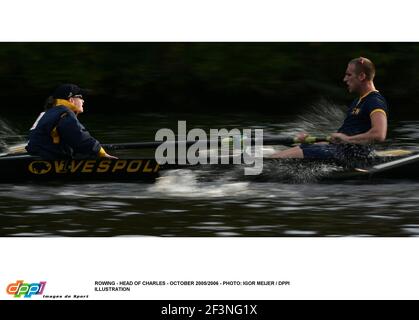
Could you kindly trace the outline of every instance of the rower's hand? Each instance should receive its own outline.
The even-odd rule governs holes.
[[[351,142],[349,140],[350,137],[349,136],[342,133],[332,133],[330,136],[330,142],[333,143],[337,144],[342,143],[347,143]]]
[[[296,138],[297,142],[304,143],[306,138],[310,135],[309,134],[302,132],[300,134],[299,132],[296,136]]]

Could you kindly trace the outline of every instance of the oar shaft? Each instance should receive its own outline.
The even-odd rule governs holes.
[[[188,146],[192,145],[198,142],[209,145],[210,144],[223,144],[224,138],[219,140],[210,140],[202,141],[204,140],[192,141],[161,141],[139,142],[125,143],[105,144],[101,145],[106,149],[112,150],[133,149],[139,149],[156,148],[162,144],[165,143],[166,146],[173,145],[178,145],[182,143]],[[276,144],[289,145],[289,146],[294,144],[301,143],[297,138],[289,137],[270,137],[266,138],[263,138],[263,145],[272,145]],[[329,141],[327,137],[316,137],[308,136],[302,143],[312,143]],[[233,144],[235,138],[229,137],[228,143]],[[252,138],[250,143],[261,142],[258,140]]]
[[[150,141],[148,142],[139,142],[125,143],[103,144],[101,145],[106,149],[112,150],[131,149],[139,149],[156,148],[162,144],[164,143],[167,145],[177,145],[181,143],[185,143],[187,147],[188,146],[189,146],[196,143],[198,141]]]

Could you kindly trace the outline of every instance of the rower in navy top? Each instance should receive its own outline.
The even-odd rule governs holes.
[[[31,129],[29,135],[29,141],[26,149],[30,154],[39,156],[44,159],[71,159],[75,157],[80,158],[94,158],[98,157],[111,158],[116,158],[106,153],[96,139],[94,139],[76,117],[85,110],[83,108],[84,102],[83,95],[86,91],[73,84],[65,84],[58,87],[50,98],[45,112],[41,113]]]
[[[385,141],[387,130],[388,106],[384,97],[377,91],[373,82],[375,74],[375,68],[373,63],[367,58],[362,57],[351,60],[348,64],[343,81],[347,84],[349,93],[356,93],[359,97],[349,106],[346,117],[342,125],[336,132],[331,134],[330,144],[302,144],[296,147],[278,152],[272,155],[272,157],[281,158],[300,158],[346,160],[349,158],[364,158],[368,157],[372,150],[371,144]],[[299,138],[302,143],[307,134],[299,134]]]
[[[387,115],[388,111],[387,103],[384,97],[377,91],[371,91],[362,97],[354,100],[348,108],[347,115],[342,126],[338,130],[338,132],[343,133],[349,136],[352,136],[366,132],[371,129],[371,115],[377,112],[381,112]]]

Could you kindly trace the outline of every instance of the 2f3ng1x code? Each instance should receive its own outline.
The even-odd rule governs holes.
[[[193,318],[196,314],[211,315],[257,315],[257,304],[253,305],[251,304],[247,305],[237,304],[206,304],[204,308],[193,306],[182,306],[170,304],[161,308],[161,315],[181,315],[188,316],[188,318]]]
[[[205,307],[206,309],[205,314],[208,315],[257,315],[257,305],[227,305],[215,304],[213,305],[206,305]]]

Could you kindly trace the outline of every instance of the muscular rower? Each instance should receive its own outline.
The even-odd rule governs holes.
[[[337,132],[331,134],[330,143],[328,144],[321,143],[315,144],[304,144],[272,154],[273,158],[299,158],[322,159],[335,159],[339,160],[364,158],[368,157],[372,150],[371,144],[385,141],[387,133],[388,106],[386,101],[382,94],[376,89],[373,81],[375,74],[375,67],[372,61],[364,57],[360,57],[351,60],[348,64],[343,81],[346,83],[349,92],[357,94],[359,96],[349,105],[345,120]],[[299,134],[299,138],[302,142],[307,134]]]

